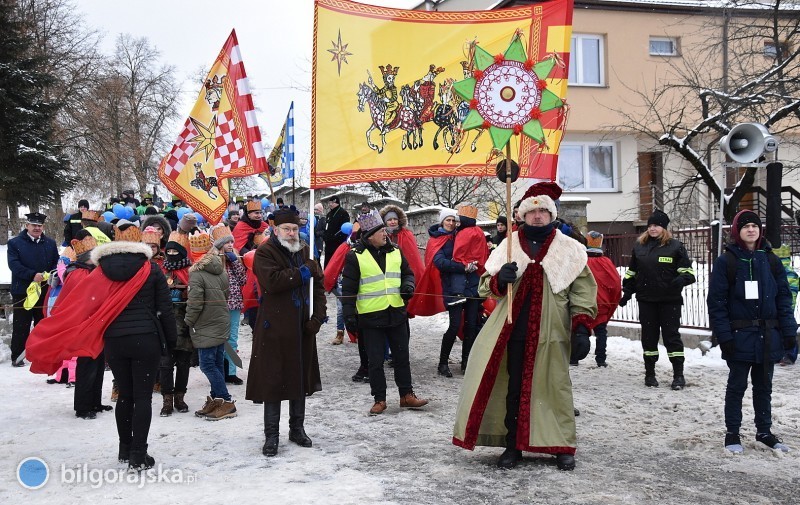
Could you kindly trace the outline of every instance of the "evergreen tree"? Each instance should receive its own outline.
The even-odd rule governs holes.
[[[42,71],[42,59],[31,56],[31,40],[16,12],[17,5],[15,0],[0,0],[0,205],[7,205],[13,212],[16,207],[24,205],[34,208],[38,208],[54,202],[59,194],[70,189],[74,184],[68,160],[54,133],[54,123],[61,104],[48,100],[48,88],[56,81],[53,76]]]

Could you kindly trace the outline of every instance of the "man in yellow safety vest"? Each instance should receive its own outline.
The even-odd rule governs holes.
[[[358,332],[365,341],[368,355],[370,385],[374,403],[368,414],[377,416],[386,410],[386,381],[383,366],[384,349],[387,339],[393,356],[395,381],[400,394],[400,408],[420,408],[429,402],[416,397],[413,390],[409,358],[409,329],[406,305],[413,294],[415,286],[414,275],[402,253],[388,241],[384,223],[378,211],[372,209],[371,213],[358,215],[361,237],[346,257],[342,276],[342,307],[346,328],[352,332]]]

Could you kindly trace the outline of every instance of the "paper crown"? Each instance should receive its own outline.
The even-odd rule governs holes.
[[[474,219],[477,219],[478,212],[478,208],[473,206],[467,205],[463,205],[458,208],[458,215],[461,216]]]
[[[189,250],[189,240],[188,235],[184,233],[181,233],[177,230],[170,233],[168,237],[168,242],[174,242],[180,244],[184,249]]]
[[[209,232],[212,242],[216,242],[219,239],[225,236],[233,236],[229,227],[223,224],[218,224],[210,229]]]
[[[257,201],[248,201],[246,205],[246,212],[261,211],[262,209],[261,202]]]
[[[385,224],[380,214],[376,209],[367,214],[360,214],[358,217],[358,222],[362,231],[362,233],[368,236],[372,234],[376,231],[385,226]]]
[[[256,247],[257,247],[265,240],[266,236],[264,233],[255,233],[253,237],[253,242]]]
[[[206,233],[199,231],[189,235],[189,241],[190,249],[192,253],[204,253],[209,251],[212,246],[212,242],[210,236]]]
[[[596,231],[589,231],[585,237],[587,241],[587,249],[601,249],[603,241],[604,235]]]
[[[102,216],[100,212],[95,210],[87,210],[81,212],[81,220],[87,220],[96,222],[100,221]]]
[[[153,227],[149,226],[142,232],[141,242],[148,244],[154,244],[158,246],[160,245],[161,234]]]
[[[388,75],[392,75],[396,76],[399,70],[399,67],[394,67],[390,64],[389,64],[385,66],[385,67],[381,65],[379,68],[384,76]]]
[[[120,229],[119,226],[115,226],[114,240],[116,241],[141,242],[141,232],[139,228],[134,224],[126,222],[124,228],[125,229]],[[118,225],[121,223],[118,221]]]
[[[85,237],[81,240],[76,239],[72,239],[70,245],[76,256],[76,257],[95,248],[98,245],[94,237],[90,235]]]

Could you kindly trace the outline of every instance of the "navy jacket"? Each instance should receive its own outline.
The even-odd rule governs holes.
[[[478,286],[480,277],[476,272],[466,273],[464,264],[453,260],[454,244],[455,232],[451,236],[439,250],[434,257],[433,262],[434,266],[440,271],[440,274],[445,305],[452,303],[458,294],[464,297],[478,297]],[[439,224],[429,227],[429,234],[432,238],[449,234],[439,229]]]
[[[769,358],[777,362],[783,355],[782,338],[795,336],[797,328],[792,309],[792,297],[784,268],[772,274],[765,250],[747,251],[735,244],[727,245],[727,250],[732,252],[738,259],[734,286],[729,285],[727,271],[728,256],[724,253],[715,260],[710,280],[707,301],[711,329],[715,333],[720,344],[733,340],[735,344],[735,352],[730,358],[734,360],[760,363],[764,361],[764,340],[758,327],[753,326],[736,330],[731,329],[731,320],[777,320],[780,327],[769,330]],[[758,299],[745,299],[745,281],[754,280],[758,282]]]
[[[55,241],[43,234],[38,242],[34,242],[25,228],[19,235],[8,241],[7,248],[7,261],[12,274],[11,295],[25,295],[28,287],[37,273],[50,272],[56,268],[59,255]]]

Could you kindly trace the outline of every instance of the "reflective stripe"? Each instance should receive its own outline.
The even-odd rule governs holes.
[[[636,272],[630,269],[626,270],[625,279],[631,278],[635,276],[636,276]]]
[[[379,281],[384,279],[386,277],[382,274],[378,275],[376,275],[360,279],[360,284],[367,284]]]
[[[386,272],[381,271],[380,267],[368,251],[356,252],[356,256],[362,277],[359,282],[359,288],[356,299],[356,308],[359,315],[383,310],[391,306],[399,308],[405,305],[400,293],[401,277],[400,267],[401,269],[402,256],[397,248],[386,255]]]
[[[400,288],[386,288],[385,292],[377,293],[357,294],[357,300],[362,300],[371,299],[377,297],[384,296],[384,294],[400,294]]]
[[[686,268],[678,268],[677,271],[679,274],[688,273],[692,275],[695,275],[695,272],[693,268],[689,267],[684,267]]]
[[[667,356],[671,358],[672,357],[683,357],[685,356],[684,352],[680,351],[682,352],[677,352],[667,353]]]
[[[70,224],[81,224],[81,220],[79,219],[77,220],[69,220]]]
[[[659,355],[659,351],[645,351],[643,352],[644,356],[657,356]]]

